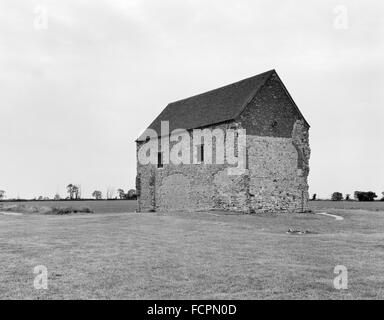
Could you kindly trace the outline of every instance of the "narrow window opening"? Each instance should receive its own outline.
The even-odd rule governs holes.
[[[163,168],[163,157],[162,152],[158,152],[158,156],[157,167],[159,168]]]
[[[202,143],[201,145],[197,145],[197,161],[201,163],[204,162],[204,146]]]

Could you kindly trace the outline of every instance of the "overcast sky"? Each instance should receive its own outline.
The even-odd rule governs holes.
[[[319,197],[328,197],[334,191],[349,193],[358,190],[384,191],[384,68],[384,4],[382,0],[337,1],[299,0],[295,1],[157,0],[81,0],[40,0],[1,0],[0,5],[0,189],[6,190],[8,197],[23,197],[52,196],[57,192],[65,197],[65,186],[70,183],[81,184],[84,197],[96,189],[106,192],[107,187],[134,188],[136,166],[134,140],[169,102],[219,87],[274,68],[278,73],[311,126],[310,133],[311,155],[310,193],[317,193]]]

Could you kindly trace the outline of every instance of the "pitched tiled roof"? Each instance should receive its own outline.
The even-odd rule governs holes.
[[[255,76],[194,96],[185,99],[170,103],[150,125],[148,128],[153,129],[160,134],[161,130],[161,121],[169,121],[169,128],[171,133],[175,129],[190,129],[199,128],[231,120],[236,118],[264,84],[275,71],[274,69]],[[137,140],[142,140],[141,137]]]

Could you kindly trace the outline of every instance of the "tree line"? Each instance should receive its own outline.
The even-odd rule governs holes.
[[[95,200],[107,199],[108,200],[116,199],[127,200],[133,200],[137,199],[136,193],[136,189],[131,189],[126,192],[121,188],[117,189],[117,194],[114,188],[108,187],[104,198],[102,191],[98,190],[93,191],[91,195]],[[82,200],[81,187],[82,186],[70,183],[72,184],[68,184],[66,188],[68,196],[62,198],[57,192],[52,199],[48,197],[39,196],[33,199],[34,200],[45,201],[43,200]],[[6,193],[4,190],[0,190],[0,201],[6,199]]]
[[[375,192],[370,191],[366,192],[362,191],[355,191],[354,194],[354,200],[359,201],[375,201],[378,196]],[[351,194],[346,194],[344,198],[344,195],[340,192],[333,192],[331,198],[332,201],[343,201],[343,200],[347,201],[351,201]],[[313,193],[312,199],[310,199],[314,201],[317,200],[317,195]],[[384,201],[384,192],[382,192],[382,197],[379,201]]]
[[[110,197],[110,195],[108,195],[109,192],[107,191],[107,199],[118,199],[125,200],[123,199],[129,200],[133,200],[137,199],[136,192],[136,190],[132,189],[130,189],[126,194],[124,190],[120,188],[117,191],[118,196],[114,197]],[[103,195],[101,191],[97,190],[96,190],[92,193],[92,197],[96,199],[97,200],[99,200],[103,198]]]

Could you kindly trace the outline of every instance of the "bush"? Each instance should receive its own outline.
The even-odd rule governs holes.
[[[377,198],[377,196],[374,192],[370,191],[369,192],[355,191],[354,196],[358,201],[374,201],[375,198]]]
[[[54,207],[56,208],[52,208],[52,214],[61,215],[76,213],[93,213],[93,212],[90,208],[86,207],[81,208],[63,207],[65,208],[59,207]]]
[[[343,200],[343,196],[342,193],[338,192],[334,192],[332,195],[332,198],[330,198],[334,201],[339,201]]]

